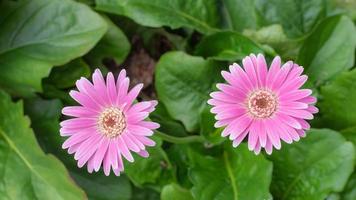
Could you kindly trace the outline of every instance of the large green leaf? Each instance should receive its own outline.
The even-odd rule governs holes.
[[[75,186],[64,166],[53,155],[45,155],[40,148],[34,136],[33,132],[29,127],[30,123],[29,119],[23,116],[23,110],[22,103],[12,103],[10,97],[3,92],[0,92],[0,156],[2,161],[0,163],[0,180],[2,187],[0,187],[0,195],[2,199],[41,199],[45,200],[52,199],[84,199],[85,195],[82,190]]]
[[[104,16],[104,18],[108,25],[108,30],[106,33],[96,46],[90,51],[86,57],[90,64],[94,66],[99,66],[103,64],[103,59],[107,59],[110,58],[114,60],[117,64],[121,64],[125,59],[129,52],[131,47],[129,42],[125,35],[120,28],[113,23],[108,17]]]
[[[243,32],[244,35],[265,46],[267,45],[272,47],[276,52],[284,58],[289,58],[287,59],[295,60],[296,59],[299,52],[300,47],[303,41],[302,39],[291,39],[286,36],[282,26],[279,24],[274,24],[272,25],[266,26],[261,28],[257,30],[249,29],[245,29]]]
[[[319,104],[320,110],[322,117],[325,126],[330,127],[336,129],[341,129],[349,127],[356,126],[356,112],[352,112],[356,110],[356,70],[351,70],[353,71],[345,72],[339,76],[329,84],[325,86],[321,87],[321,92],[322,98]]]
[[[206,57],[210,57],[214,59],[220,60],[235,61],[243,58],[251,53],[263,53],[262,49],[254,42],[246,37],[240,34],[235,32],[226,31],[224,32],[220,32],[207,36],[200,42],[196,48],[196,54]]]
[[[170,184],[165,186],[164,186],[161,193],[161,200],[194,200],[190,191],[184,188],[183,188],[177,184],[173,183]]]
[[[14,1],[5,0],[0,3],[1,14],[0,19],[0,87],[4,88],[12,94],[25,96],[37,91],[41,91],[41,79],[49,74],[50,70],[53,65],[61,65],[88,52],[102,36],[106,30],[106,24],[99,15],[92,11],[85,5],[69,0],[33,0]]]
[[[307,33],[311,31],[314,26],[324,17],[326,8],[326,4],[325,0],[297,0],[299,1],[291,0],[271,0],[267,1],[263,0],[255,0],[256,8],[258,10],[258,14],[263,15],[264,24],[271,24],[280,23],[283,27],[289,37],[300,37]]]
[[[272,198],[269,192],[269,188],[272,176],[272,163],[268,161],[261,155],[257,156],[250,152],[248,150],[244,143],[237,150],[228,145],[222,156],[218,158],[200,155],[197,153],[193,153],[192,160],[193,164],[189,174],[193,183],[192,193],[195,199],[200,200],[224,200],[229,199],[234,200],[243,199],[272,199]]]
[[[209,93],[215,84],[220,78],[220,73],[221,67],[218,66],[216,62],[204,59],[200,57],[196,57],[188,55],[182,52],[169,52],[162,56],[156,67],[155,80],[155,85],[159,98],[166,107],[170,115],[175,119],[182,121],[188,131],[193,131],[198,128],[199,118],[199,114],[206,104],[206,102],[209,97]]]
[[[59,119],[61,115],[62,104],[58,99],[50,100],[45,100],[38,98],[34,98],[25,100],[25,113],[29,115],[31,119],[33,129],[34,129],[40,144],[42,148],[45,152],[53,154],[61,160],[66,166],[70,172],[70,174],[74,179],[85,191],[89,199],[101,200],[130,199],[131,195],[131,186],[127,178],[123,176],[118,177],[113,174],[107,178],[102,171],[90,175],[85,168],[79,169],[76,162],[73,157],[70,155],[61,147],[65,139],[66,138],[60,136],[59,131]]]
[[[257,29],[260,25],[261,24],[258,13],[256,10],[255,4],[255,0],[222,0],[226,12],[225,19],[227,23],[228,28],[239,31],[243,31],[245,29]]]
[[[291,0],[268,0],[270,1],[262,0],[223,0],[225,6],[227,11],[227,20],[231,28],[235,30],[241,31],[245,29],[256,29],[263,26],[274,24],[281,24],[289,37],[299,37],[309,32],[313,27],[325,14],[326,4],[325,0],[297,0],[299,1]]]
[[[284,147],[279,151],[274,152],[271,157],[274,167],[273,179],[271,188],[273,195],[276,199],[311,200],[321,200],[325,199],[327,195],[333,192],[340,192],[344,187],[349,177],[353,170],[355,153],[352,143],[348,142],[337,132],[326,129],[314,129],[309,132],[307,137],[299,142]]]
[[[217,7],[217,0],[188,0],[184,1],[178,0],[172,0],[168,1],[164,0],[152,0],[148,1],[136,0],[96,0],[96,7],[98,10],[112,13],[126,16],[132,19],[137,23],[146,26],[155,27],[168,26],[174,29],[182,27],[188,27],[197,30],[202,33],[213,32],[219,21],[219,17]]]
[[[352,67],[354,65],[356,42],[356,30],[352,21],[347,16],[334,16],[326,19],[318,25],[314,32],[306,39],[300,51],[298,58],[297,63],[305,67],[307,75],[309,75],[309,80],[316,83],[317,85]]]

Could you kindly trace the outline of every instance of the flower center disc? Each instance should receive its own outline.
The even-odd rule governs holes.
[[[98,119],[98,126],[101,133],[107,137],[112,138],[122,134],[122,133],[126,127],[126,119],[123,112],[119,109],[114,107],[109,107],[111,108],[106,108],[100,115]]]
[[[269,91],[265,90],[258,90],[254,92],[249,96],[247,106],[250,113],[252,115],[257,118],[265,118],[269,117],[276,111],[277,105],[277,100],[275,94]]]

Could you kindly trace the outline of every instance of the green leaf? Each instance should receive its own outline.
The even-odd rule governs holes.
[[[314,26],[325,16],[326,4],[324,0],[297,0],[299,1],[291,0],[271,0],[267,1],[263,0],[257,0],[257,10],[263,15],[265,22],[263,23],[273,24],[278,23],[282,24],[283,27],[289,37],[300,37],[311,31]]]
[[[356,126],[356,113],[351,111],[356,110],[356,70],[351,70],[353,71],[345,72],[340,75],[334,80],[329,84],[322,87],[320,93],[322,97],[320,102],[318,105],[320,108],[320,112],[323,121],[326,126],[336,129],[343,129],[349,127]]]
[[[205,60],[200,57],[196,57],[188,55],[182,52],[170,52],[163,55],[156,66],[155,79],[155,86],[159,98],[166,107],[168,112],[174,119],[182,121],[188,131],[192,131],[197,130],[199,121],[199,114],[206,104],[206,102],[209,98],[209,93],[214,85],[221,79],[220,74],[221,67],[218,66],[216,62],[209,60]]]
[[[166,109],[163,104],[159,102],[157,106],[156,107],[155,111],[153,111],[150,115],[150,119],[160,124],[160,126],[158,130],[164,133],[169,133],[169,135],[178,136],[183,137],[181,136],[186,136],[188,135],[183,125],[177,121],[171,118],[168,113]]]
[[[50,100],[45,100],[38,98],[34,98],[25,100],[25,113],[29,115],[32,121],[32,126],[35,131],[38,140],[42,148],[45,152],[53,154],[63,162],[69,170],[71,175],[74,179],[85,191],[89,199],[101,200],[130,199],[131,195],[131,186],[127,178],[123,176],[118,177],[114,175],[109,176],[105,176],[103,172],[101,172],[90,174],[86,171],[85,167],[81,169],[77,167],[77,164],[72,155],[70,155],[61,147],[65,139],[66,138],[60,136],[59,131],[59,119],[61,115],[62,104],[58,99]]]
[[[92,11],[85,5],[68,0],[36,0],[12,1],[6,0],[0,2],[0,9],[2,13],[0,17],[0,26],[2,30],[0,33],[0,87],[4,88],[14,95],[28,96],[37,91],[41,91],[41,79],[49,74],[50,70],[53,65],[62,65],[77,57],[81,56],[88,52],[102,36],[106,30],[106,24],[99,15]]]
[[[164,186],[161,193],[161,200],[194,200],[194,199],[190,191],[184,188],[183,188],[177,184],[173,183],[171,183],[171,184]]]
[[[85,58],[91,65],[95,66],[99,66],[103,64],[102,62],[104,58],[105,59],[112,58],[117,64],[121,64],[125,59],[130,51],[131,46],[127,38],[120,28],[113,23],[109,18],[104,15],[103,16],[108,25],[108,30],[103,37],[95,47],[89,52]]]
[[[124,0],[120,1],[112,0],[96,0],[96,7],[98,10],[116,14],[123,15],[132,19],[137,23],[146,26],[155,27],[168,26],[173,29],[184,27],[195,29],[202,33],[208,33],[217,30],[213,27],[216,27],[219,20],[217,1],[215,0],[207,0],[201,1],[189,0],[185,1],[175,0],[168,1],[164,0],[152,0],[148,1],[134,0]]]
[[[353,170],[355,153],[352,143],[348,142],[337,132],[326,129],[314,129],[309,131],[307,137],[299,142],[284,147],[279,151],[274,152],[270,158],[273,162],[274,166],[274,172],[271,190],[273,195],[276,199],[284,199],[303,200],[307,199],[322,200],[326,198],[329,193],[342,191],[349,177]]]
[[[76,59],[62,66],[55,67],[52,69],[50,74],[46,81],[47,82],[52,84],[59,89],[63,89],[72,87],[74,86],[76,81],[82,77],[89,77],[91,73],[90,68],[82,59]]]
[[[291,0],[268,0],[270,1],[262,0],[225,0],[223,1],[227,11],[227,19],[230,23],[230,27],[235,30],[241,31],[245,29],[257,29],[257,28],[273,24],[281,24],[289,37],[295,38],[300,37],[312,30],[313,27],[325,16],[326,4],[324,0],[297,0],[299,1]]]
[[[223,200],[230,199],[235,200],[242,199],[273,199],[269,193],[269,187],[272,176],[272,163],[268,161],[261,155],[257,156],[250,152],[245,144],[242,144],[237,150],[228,145],[222,156],[218,158],[200,155],[194,152],[192,157],[194,164],[193,164],[189,174],[194,185],[192,189],[193,196],[198,200],[202,199],[207,200]]]
[[[172,166],[165,152],[161,146],[163,141],[159,138],[154,136],[151,139],[155,140],[157,146],[146,149],[150,155],[148,158],[144,158],[135,154],[134,155],[135,162],[133,163],[125,162],[125,173],[136,186],[142,186],[151,184],[157,184],[169,182],[172,178],[171,169],[172,171]]]
[[[353,127],[341,130],[341,132],[340,132],[346,139],[347,140],[353,143],[354,147],[356,147],[356,130],[356,126]],[[356,154],[356,148],[355,149],[355,156]],[[355,163],[356,165],[356,162]]]
[[[225,19],[229,28],[235,30],[239,31],[243,31],[245,29],[255,29],[259,27],[260,25],[259,19],[259,15],[257,13],[255,5],[255,0],[223,0],[223,4],[225,9],[226,9],[226,15]]]
[[[211,107],[207,105],[203,110],[200,117],[200,125],[201,129],[200,130],[200,134],[208,141],[213,144],[219,144],[226,140],[226,138],[221,136],[221,133],[223,129],[221,128],[218,129],[214,127],[214,125],[216,121],[213,114],[210,111]]]
[[[0,176],[1,184],[0,191],[2,198],[9,199],[84,199],[85,195],[83,191],[77,187],[69,177],[69,175],[64,166],[53,155],[45,155],[39,147],[32,131],[29,127],[30,123],[29,119],[23,116],[23,111],[22,103],[12,103],[10,97],[3,92],[0,92],[0,156],[2,161],[0,164]]]
[[[295,60],[299,52],[300,47],[303,41],[304,40],[298,39],[291,39],[287,37],[284,31],[282,26],[279,24],[275,24],[267,26],[261,28],[257,30],[249,29],[245,29],[243,32],[244,35],[248,37],[261,44],[270,46],[280,55],[284,58],[288,58],[294,60]]]
[[[210,57],[217,60],[235,61],[243,58],[251,53],[262,53],[263,51],[258,45],[251,40],[244,36],[240,34],[235,32],[226,31],[224,32],[220,32],[207,36],[200,42],[196,48],[196,54],[206,57]]]
[[[339,200],[355,200],[356,198],[356,172],[354,172],[349,179],[348,183],[347,183],[345,188],[344,190],[341,194],[341,199]]]
[[[356,42],[356,30],[352,21],[347,16],[334,16],[326,19],[316,27],[315,31],[306,39],[300,51],[298,58],[297,63],[305,67],[310,81],[314,82],[318,85],[344,71],[354,66]]]
[[[118,177],[114,175],[107,176],[100,170],[99,173],[91,174],[87,173],[85,169],[80,171],[78,170],[70,171],[71,175],[75,180],[86,192],[90,200],[130,200],[132,195],[131,194],[131,185],[127,177],[122,175]]]

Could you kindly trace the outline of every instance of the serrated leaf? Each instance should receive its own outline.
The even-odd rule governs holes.
[[[37,91],[41,91],[41,79],[49,74],[50,70],[53,65],[61,65],[88,52],[102,36],[106,30],[106,25],[102,18],[85,5],[69,0],[36,0],[12,1],[6,0],[0,2],[0,9],[2,13],[0,17],[0,26],[2,30],[0,33],[0,86],[14,95],[23,96],[28,96]]]
[[[189,174],[193,184],[192,192],[195,199],[200,200],[224,200],[229,199],[233,200],[244,199],[273,199],[269,193],[269,187],[272,175],[272,163],[268,161],[261,155],[257,156],[249,152],[244,143],[239,148],[235,149],[228,145],[222,156],[218,158],[200,155],[196,153],[193,153],[192,160],[193,164]]]
[[[170,52],[163,55],[156,66],[155,79],[155,85],[159,98],[166,107],[168,112],[174,119],[182,121],[188,131],[192,131],[197,130],[199,121],[199,114],[206,104],[206,102],[209,98],[209,93],[217,81],[221,79],[220,74],[221,69],[216,62],[209,60],[204,60],[203,58],[191,56],[182,52]]]
[[[318,85],[334,77],[340,73],[354,66],[356,42],[356,30],[352,21],[347,16],[333,16],[322,21],[305,41],[300,51],[297,61],[298,64],[304,66],[306,69],[306,73],[309,77],[309,81],[313,82]]]
[[[50,199],[84,199],[85,195],[83,191],[77,187],[69,177],[69,175],[64,166],[53,155],[45,155],[40,148],[32,131],[29,127],[30,123],[28,118],[24,117],[22,103],[12,103],[10,97],[3,92],[0,92],[0,155],[2,162],[0,162],[0,178],[2,187],[0,187],[1,198],[6,199],[41,199],[45,200]]]
[[[121,1],[111,0],[96,0],[96,7],[98,10],[112,13],[126,16],[132,19],[137,23],[145,26],[156,27],[168,26],[173,29],[184,27],[195,29],[203,33],[214,32],[218,22],[219,22],[219,17],[217,7],[217,0],[211,0],[200,1],[190,0],[185,1],[175,0],[168,1],[164,0],[152,0],[148,1],[134,0],[125,0]]]
[[[220,32],[207,36],[197,45],[196,50],[196,54],[202,56],[207,57],[218,60],[229,61],[235,61],[243,58],[251,53],[261,53],[264,51],[256,43],[244,36],[240,34],[235,32],[226,31],[224,32]]]
[[[356,70],[352,70],[344,73],[339,76],[329,84],[322,87],[320,93],[322,97],[320,102],[318,105],[320,109],[321,118],[325,125],[325,126],[330,127],[336,129],[344,129],[348,127],[356,126],[356,113],[351,111],[356,110]]]
[[[337,132],[326,129],[313,129],[308,132],[307,137],[299,142],[285,146],[279,151],[274,152],[270,158],[273,162],[274,166],[274,172],[271,190],[274,197],[278,199],[292,200],[303,200],[307,199],[322,200],[326,198],[328,194],[342,191],[349,177],[353,170],[355,153],[352,143],[348,142]]]

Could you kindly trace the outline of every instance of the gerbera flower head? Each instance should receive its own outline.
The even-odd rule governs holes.
[[[302,74],[304,68],[290,61],[287,62],[281,66],[281,60],[278,56],[274,58],[269,69],[267,67],[266,61],[263,55],[259,54],[257,57],[253,54],[242,59],[243,68],[235,63],[229,66],[229,72],[222,70],[222,75],[228,83],[217,84],[217,88],[221,91],[211,92],[211,98],[208,103],[214,107],[210,111],[215,114],[216,121],[215,127],[225,127],[222,133],[223,137],[229,137],[233,142],[233,146],[236,147],[248,136],[248,148],[258,154],[263,147],[268,154],[272,153],[273,147],[277,149],[281,149],[281,140],[290,143],[296,141],[305,136],[305,131],[311,127],[306,120],[313,120],[313,114],[319,111],[314,105],[316,102],[316,97],[310,96],[313,92],[309,89],[300,89],[307,80],[307,76]]]
[[[138,84],[129,91],[129,79],[126,75],[126,71],[122,69],[116,81],[112,73],[107,73],[106,82],[98,68],[92,75],[93,83],[83,77],[75,83],[79,91],[71,91],[70,96],[81,105],[64,107],[62,113],[73,118],[61,122],[60,135],[69,137],[61,146],[71,154],[74,153],[74,157],[78,162],[78,167],[83,167],[86,163],[88,172],[98,171],[102,165],[105,174],[109,176],[111,169],[117,176],[124,170],[123,159],[124,158],[131,162],[135,161],[131,153],[132,151],[143,157],[149,156],[145,146],[154,146],[155,142],[147,137],[153,134],[152,130],[158,128],[159,124],[149,121],[144,121],[155,108],[157,101],[147,101],[136,103],[134,102],[143,86],[143,84]]]

